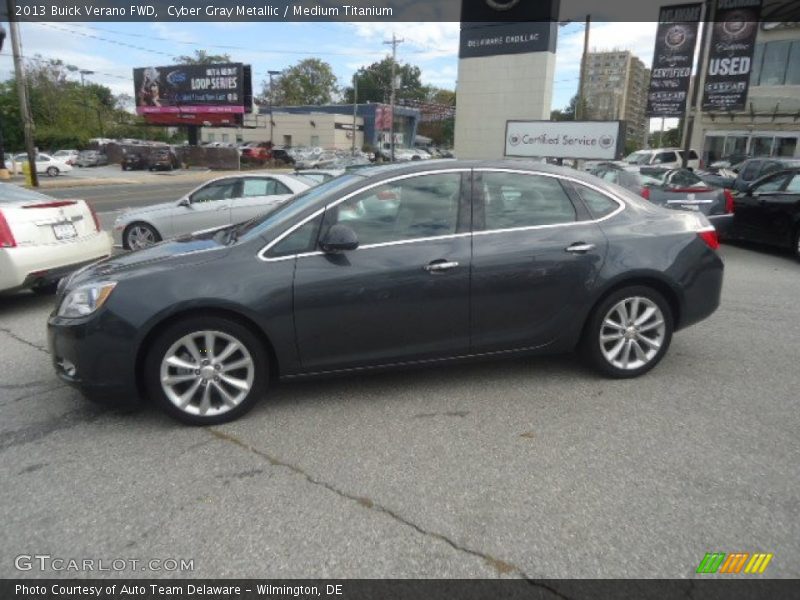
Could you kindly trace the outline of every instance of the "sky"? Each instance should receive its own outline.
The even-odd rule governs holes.
[[[268,70],[281,70],[307,57],[318,57],[331,64],[341,86],[349,85],[354,72],[359,68],[380,60],[391,52],[391,47],[384,43],[394,33],[405,41],[397,49],[398,61],[420,66],[423,83],[454,90],[457,78],[459,23],[353,23],[331,22],[305,23],[227,22],[205,23],[21,23],[23,55],[60,59],[79,68],[94,71],[87,79],[107,86],[115,93],[133,94],[132,68],[173,64],[176,56],[203,49],[211,53],[228,53],[233,61],[253,65],[253,90],[260,91]],[[656,23],[616,23],[593,23],[590,29],[590,50],[630,50],[648,66],[652,60]],[[559,29],[552,109],[565,107],[577,90],[584,29],[583,23],[569,23]],[[0,78],[8,78],[14,69],[7,46],[0,56]]]

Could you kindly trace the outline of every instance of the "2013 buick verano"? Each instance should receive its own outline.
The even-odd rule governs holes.
[[[703,215],[667,210],[593,176],[545,164],[520,162],[426,161],[349,173],[299,194],[269,214],[244,223],[167,242],[99,262],[63,281],[47,328],[57,375],[93,398],[115,400],[150,397],[176,418],[191,424],[212,424],[234,419],[250,409],[275,380],[333,372],[505,354],[567,351],[578,347],[598,370],[609,377],[634,377],[652,369],[666,353],[673,333],[710,315],[719,305],[723,271],[714,230]]]

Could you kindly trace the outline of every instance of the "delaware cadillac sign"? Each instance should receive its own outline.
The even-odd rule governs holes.
[[[623,121],[507,121],[506,130],[505,157],[546,157],[605,160],[614,160],[622,157],[625,141],[625,129]]]

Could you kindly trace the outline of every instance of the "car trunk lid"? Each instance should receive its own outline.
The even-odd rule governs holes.
[[[43,199],[3,205],[1,210],[18,246],[69,243],[96,234],[99,229],[94,215],[84,201],[74,200]]]

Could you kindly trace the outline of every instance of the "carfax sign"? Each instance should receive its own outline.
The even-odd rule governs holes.
[[[625,129],[623,121],[571,121],[567,122],[539,121],[506,121],[505,157],[549,157],[579,159],[612,160],[623,157],[625,140]]]

